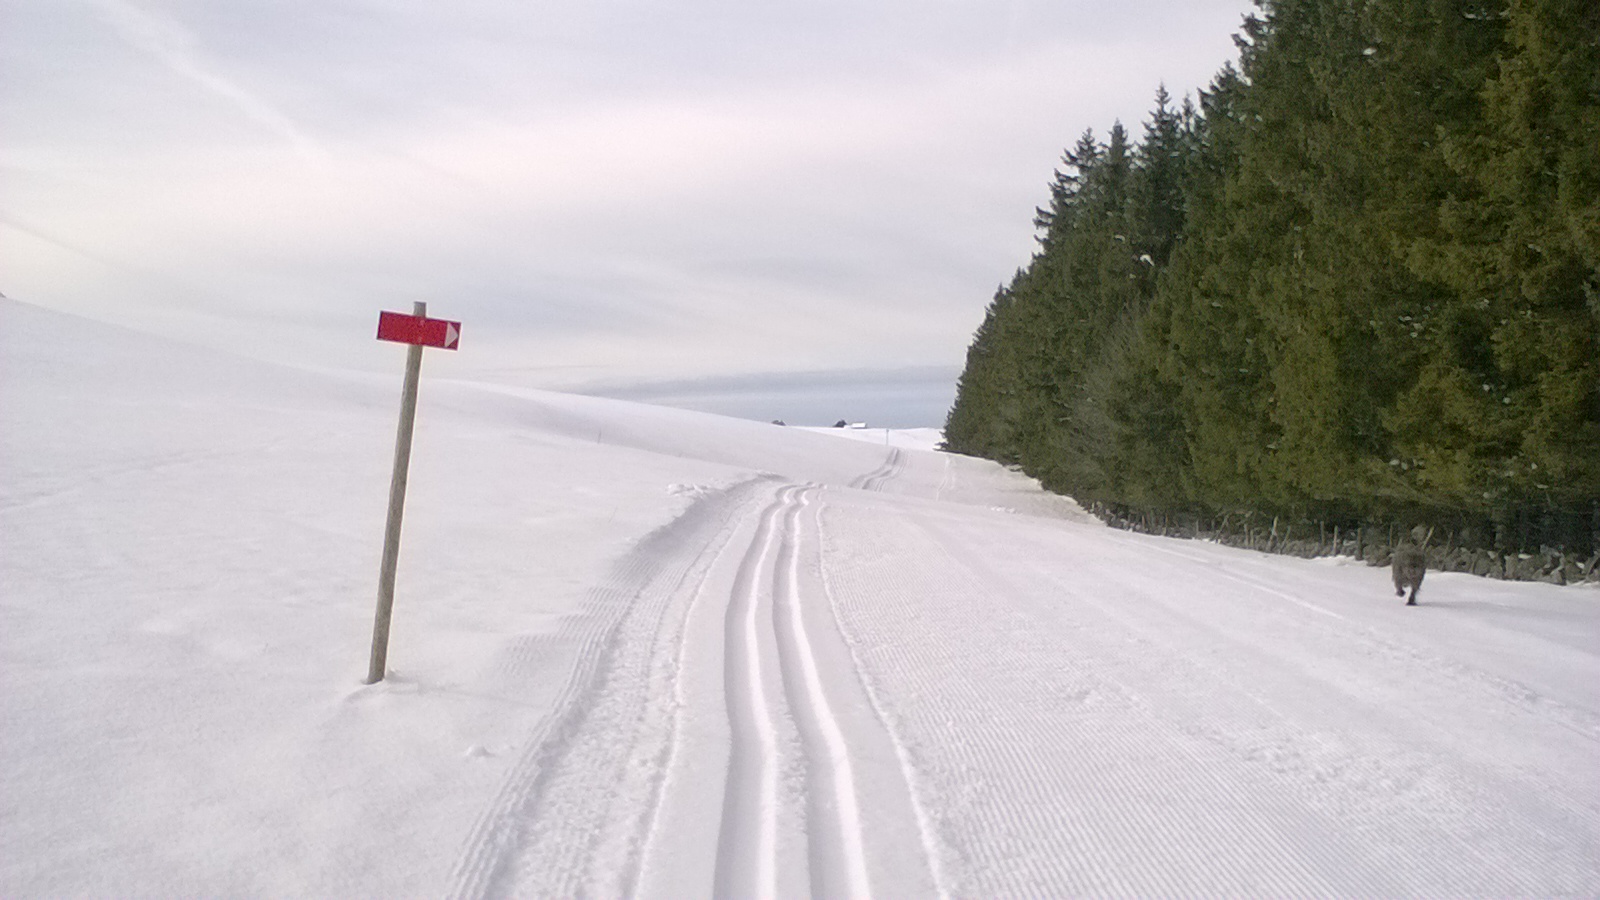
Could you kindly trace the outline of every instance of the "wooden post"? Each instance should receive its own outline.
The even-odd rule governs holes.
[[[374,628],[367,684],[373,684],[385,678],[387,649],[392,611],[404,500],[407,482],[423,346],[413,343],[408,349],[395,451]],[[414,316],[426,316],[426,303],[414,302]]]

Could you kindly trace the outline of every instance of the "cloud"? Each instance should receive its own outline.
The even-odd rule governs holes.
[[[172,19],[143,8],[127,0],[93,0],[106,22],[120,38],[133,47],[148,54],[170,70],[210,93],[227,101],[246,117],[285,140],[300,154],[309,159],[322,159],[326,155],[320,146],[293,121],[272,105],[216,71],[203,62],[193,34]]]
[[[1205,82],[1229,54],[1228,35],[1248,0],[1083,6],[1038,2],[743,3],[691,0],[667,8],[635,1],[564,4],[390,0],[93,1],[95,5],[48,4],[20,12],[0,106],[0,191],[9,217],[81,256],[26,237],[5,264],[6,293],[127,322],[159,308],[196,338],[296,361],[387,365],[368,345],[375,311],[426,299],[437,314],[467,322],[464,351],[437,368],[460,375],[515,371],[525,383],[574,384],[812,371],[957,365],[991,294],[1035,250],[1030,220],[1062,151],[1085,127],[1138,122],[1161,80],[1176,93]],[[84,256],[126,265],[84,266]]]

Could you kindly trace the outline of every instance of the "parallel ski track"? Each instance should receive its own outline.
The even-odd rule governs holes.
[[[756,479],[703,498],[681,516],[648,537],[617,565],[609,582],[591,593],[586,611],[551,638],[514,641],[495,668],[499,678],[512,678],[529,667],[535,654],[557,647],[576,646],[575,661],[548,715],[530,732],[497,793],[469,834],[451,874],[449,896],[463,898],[530,895],[569,896],[596,892],[598,876],[603,893],[628,894],[637,875],[636,853],[648,824],[651,798],[658,796],[661,766],[629,766],[631,754],[642,752],[663,758],[664,748],[636,747],[632,735],[652,732],[643,718],[672,716],[652,700],[676,663],[676,630],[662,627],[670,606],[685,605],[731,532],[731,524],[766,479]],[[613,812],[595,797],[611,797],[636,804],[625,823],[608,822]],[[602,849],[608,850],[605,872],[590,872]],[[622,849],[598,846],[608,834]]]
[[[905,455],[900,448],[891,448],[884,461],[879,467],[851,481],[849,487],[872,491],[882,490],[884,484],[896,477],[903,471],[906,465]]]
[[[800,521],[815,492],[810,489],[799,494],[800,505],[790,505],[774,588],[774,616],[780,659],[789,707],[796,720],[804,744],[808,778],[807,821],[812,891],[813,895],[862,897],[870,895],[860,812],[857,801],[855,777],[843,731],[829,701],[802,612],[800,577]]]
[[[870,896],[870,887],[855,778],[844,733],[829,701],[802,610],[800,579],[801,518],[817,489],[790,485],[766,511],[744,559],[725,615],[725,687],[732,742],[716,862],[715,893],[717,897],[775,897],[781,892],[777,876],[779,819],[787,813],[804,815],[810,894],[821,896]],[[804,801],[800,809],[787,808],[779,792],[780,775],[794,768],[803,774]],[[798,748],[780,739],[780,716],[786,717],[798,734]],[[776,707],[766,691],[776,676],[781,681],[783,708]],[[775,638],[776,659],[770,658],[766,634]],[[784,754],[797,752],[799,760],[785,761]]]
[[[725,694],[732,739],[716,865],[715,892],[718,897],[775,897],[777,892],[776,871],[778,808],[778,736],[765,689],[765,663],[760,648],[760,581],[775,546],[776,523],[798,489],[792,486],[781,489],[778,499],[764,511],[757,532],[740,565],[735,591],[726,610]]]
[[[668,703],[681,670],[685,621],[692,604],[718,601],[703,593],[708,572],[738,546],[729,543],[740,519],[759,510],[756,528],[742,555],[722,620],[724,698],[731,740],[712,885],[716,897],[765,898],[796,894],[867,897],[872,891],[856,776],[846,736],[826,687],[842,674],[823,671],[814,647],[819,618],[803,614],[809,603],[830,602],[826,596],[804,596],[801,572],[814,541],[807,537],[818,487],[782,484],[764,508],[757,505],[772,481],[751,482],[705,500],[644,542],[619,564],[610,584],[592,593],[589,614],[555,637],[513,639],[490,672],[499,681],[513,681],[555,645],[575,645],[575,663],[548,716],[538,724],[466,841],[451,876],[449,896],[460,898],[534,896],[623,896],[635,893],[657,829],[673,827],[662,819],[664,786],[679,755],[679,703]],[[804,873],[783,868],[802,861]]]

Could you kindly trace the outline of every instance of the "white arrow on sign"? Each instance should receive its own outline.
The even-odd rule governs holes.
[[[450,347],[454,346],[458,339],[459,333],[457,328],[452,324],[448,324],[446,330],[446,335],[445,346]]]

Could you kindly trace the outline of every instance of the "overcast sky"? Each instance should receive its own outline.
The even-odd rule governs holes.
[[[1034,251],[1032,216],[1063,150],[1088,126],[1102,134],[1118,118],[1137,133],[1160,82],[1177,97],[1206,85],[1226,60],[1249,0],[988,0],[572,2],[497,0],[0,0],[0,292],[17,299],[281,361],[399,372],[401,349],[372,340],[378,312],[427,301],[430,315],[464,322],[460,352],[429,351],[425,373],[630,396],[763,418],[874,418],[889,425],[941,424],[966,347],[992,294]]]

